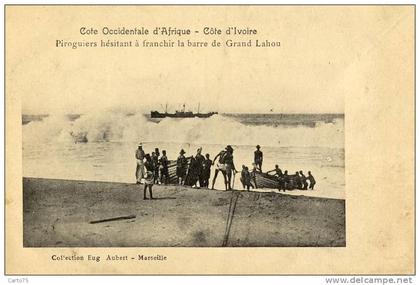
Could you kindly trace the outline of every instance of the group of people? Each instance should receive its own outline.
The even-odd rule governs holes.
[[[279,190],[284,190],[282,191],[289,190],[297,189],[304,190],[308,190],[308,185],[310,190],[314,190],[314,185],[315,187],[316,182],[313,176],[309,170],[308,172],[308,176],[305,176],[302,170],[300,171],[296,171],[295,174],[289,175],[287,170],[283,173],[279,166],[275,164],[275,169],[272,170],[266,173],[268,174],[273,173],[278,178],[279,182]],[[309,185],[308,183],[309,180]]]
[[[146,193],[149,188],[149,193],[150,199],[153,199],[152,188],[153,184],[157,183],[160,181],[164,181],[164,183],[169,183],[169,174],[168,169],[169,161],[166,155],[166,151],[162,149],[162,155],[160,156],[159,148],[155,148],[155,151],[150,155],[149,153],[145,153],[142,146],[141,142],[136,150],[135,157],[137,161],[136,172],[136,184],[143,184],[142,179],[144,179],[144,199],[147,199]]]
[[[209,187],[209,182],[211,170],[212,162],[208,153],[204,157],[202,154],[202,147],[198,148],[195,156],[185,157],[185,152],[182,148],[176,162],[176,172],[177,180],[178,184],[183,185],[188,185],[194,187]]]
[[[269,175],[273,173],[278,181],[278,190],[283,191],[296,189],[305,190],[309,189],[313,190],[316,183],[315,179],[311,173],[311,171],[308,171],[308,176],[305,176],[302,170],[300,171],[296,171],[295,174],[289,175],[287,169],[283,173],[279,166],[275,164],[275,168],[265,173]],[[257,145],[254,154],[254,159],[253,168],[251,172],[248,167],[244,165],[242,167],[241,176],[240,180],[244,189],[249,190],[251,188],[255,189],[258,188],[256,176],[256,173],[263,173],[262,168],[263,158],[263,154],[260,149],[260,145]]]
[[[224,180],[225,190],[232,190],[233,186],[232,176],[238,172],[235,167],[233,156],[234,151],[232,146],[228,145],[222,150],[211,161],[209,153],[202,155],[202,147],[198,148],[196,154],[188,157],[185,156],[186,153],[182,148],[176,161],[176,182],[180,185],[187,185],[196,188],[202,187],[209,188],[209,183],[211,171],[211,167],[215,164],[215,171],[211,187],[213,190],[217,178],[220,172]],[[164,149],[161,156],[158,147],[150,154],[146,154],[141,143],[136,151],[135,156],[137,161],[136,172],[136,184],[145,184],[144,191],[144,199],[147,199],[146,193],[148,188],[150,199],[153,199],[152,190],[153,184],[170,184],[169,165],[170,163]],[[274,173],[278,180],[278,190],[303,189],[301,190],[313,189],[316,182],[310,171],[306,177],[301,170],[293,175],[289,175],[287,170],[283,173],[277,164],[273,170],[266,172],[266,174]],[[244,164],[242,168],[240,180],[244,189],[257,188],[256,173],[258,172],[262,173],[263,153],[260,146],[258,144],[254,153],[254,160],[252,172]]]

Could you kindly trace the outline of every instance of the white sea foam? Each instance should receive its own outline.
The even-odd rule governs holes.
[[[168,142],[181,143],[212,144],[251,145],[259,144],[267,146],[280,147],[294,146],[301,147],[323,147],[344,148],[344,119],[336,119],[329,123],[321,122],[316,122],[315,127],[310,127],[301,125],[293,126],[287,126],[280,124],[276,126],[271,125],[269,121],[262,125],[250,125],[244,124],[233,118],[221,115],[216,115],[206,119],[196,118],[181,119],[169,118],[163,119],[159,122],[154,122],[147,119],[143,114],[139,113],[129,116],[125,113],[120,111],[106,111],[83,115],[75,121],[71,121],[65,116],[56,115],[50,116],[41,121],[34,121],[23,126],[23,134],[24,142],[41,143],[46,141],[55,142],[67,142],[71,141],[86,142],[135,142],[139,141],[150,142]]]

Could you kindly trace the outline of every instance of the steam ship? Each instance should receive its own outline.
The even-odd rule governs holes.
[[[173,118],[196,118],[194,117],[203,118],[208,118],[216,114],[218,114],[218,112],[216,112],[200,113],[199,108],[200,110],[200,105],[198,105],[198,109],[197,113],[193,113],[192,111],[185,111],[185,104],[183,104],[183,109],[180,111],[175,111],[175,113],[168,113],[167,110],[167,105],[166,105],[164,114],[158,111],[151,111],[151,118],[164,118],[168,117]]]

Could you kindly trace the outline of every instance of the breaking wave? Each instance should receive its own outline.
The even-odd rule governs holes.
[[[303,125],[291,127],[280,125],[276,126],[270,125],[269,118],[266,125],[257,126],[244,124],[233,118],[221,115],[216,115],[206,119],[194,118],[182,119],[168,118],[162,119],[159,123],[150,120],[140,113],[128,115],[119,111],[109,111],[82,115],[77,120],[71,120],[66,116],[52,115],[40,121],[33,121],[23,126],[23,136],[24,142],[36,143],[49,142],[136,142],[140,141],[147,142],[165,142],[207,144],[253,145],[258,144],[275,147],[286,146],[313,147],[323,147],[344,148],[344,120],[339,118],[329,122],[316,122],[314,127],[303,126]]]

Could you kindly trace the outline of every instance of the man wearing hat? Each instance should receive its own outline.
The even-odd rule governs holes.
[[[136,178],[136,184],[141,184],[141,180],[143,179],[145,175],[144,164],[145,153],[142,147],[142,143],[139,143],[138,148],[136,151],[135,155],[136,161],[137,159],[136,174],[135,172]]]
[[[261,150],[260,152],[260,145],[258,145],[256,146],[257,150],[254,153],[254,162],[255,164],[262,173],[263,154]]]
[[[185,156],[184,157],[185,151],[182,149],[181,149],[179,157],[177,159],[177,163],[176,172],[178,179],[178,181],[179,185],[183,185],[185,180],[188,162]]]

